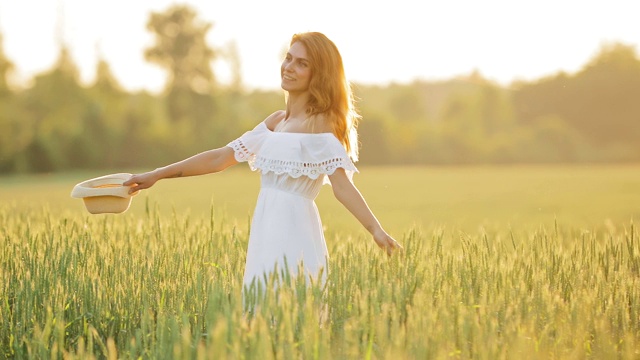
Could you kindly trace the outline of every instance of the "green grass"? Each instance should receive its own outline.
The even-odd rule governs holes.
[[[79,200],[68,198],[73,184],[101,173],[8,177],[0,179],[0,343],[0,358],[218,358],[455,359],[640,358],[640,260],[639,233],[633,222],[640,213],[640,166],[529,167],[414,168],[363,168],[355,181],[380,219],[406,247],[403,255],[387,258],[324,188],[318,203],[325,226],[331,256],[328,287],[301,287],[299,281],[282,276],[278,289],[255,295],[260,304],[251,316],[243,309],[241,288],[249,218],[258,189],[258,177],[243,168],[200,178],[167,180],[135,197],[131,210],[121,215],[88,215]]]

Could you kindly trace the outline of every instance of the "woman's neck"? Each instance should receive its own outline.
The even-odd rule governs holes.
[[[285,120],[292,118],[304,119],[307,117],[308,101],[308,92],[304,92],[302,93],[289,93],[288,96],[286,106],[286,113]]]

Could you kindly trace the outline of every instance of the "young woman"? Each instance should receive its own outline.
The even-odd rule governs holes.
[[[314,200],[324,183],[330,183],[336,197],[372,235],[375,242],[389,254],[401,247],[382,227],[351,180],[358,151],[356,126],[359,116],[355,110],[350,86],[345,77],[341,55],[334,43],[321,33],[311,32],[293,35],[290,46],[281,66],[281,87],[286,93],[286,109],[274,112],[252,130],[222,148],[206,151],[182,161],[145,173],[132,176],[124,185],[132,185],[131,192],[147,189],[161,179],[200,175],[218,172],[240,162],[247,161],[251,169],[261,172],[261,188],[252,221],[243,283],[247,286],[277,268],[282,270],[286,263],[291,274],[296,274],[301,263],[307,276],[316,277],[327,265],[328,254],[321,223]]]

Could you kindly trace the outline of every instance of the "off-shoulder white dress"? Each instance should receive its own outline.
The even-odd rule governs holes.
[[[244,285],[249,286],[255,280],[262,281],[276,268],[280,271],[284,270],[285,260],[290,273],[294,275],[298,274],[298,266],[302,263],[306,276],[317,277],[322,268],[326,275],[328,253],[321,222],[314,200],[318,195],[323,184],[329,183],[327,176],[333,174],[337,168],[343,168],[350,178],[357,170],[339,140],[331,133],[310,134],[306,133],[276,132],[271,130],[263,122],[226,146],[233,148],[236,161],[247,161],[251,169],[261,173],[261,187],[252,219],[244,277]]]

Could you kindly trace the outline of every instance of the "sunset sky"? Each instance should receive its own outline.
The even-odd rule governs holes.
[[[252,1],[244,0],[182,1],[196,9],[202,20],[213,23],[208,39],[211,46],[223,47],[234,41],[238,47],[242,65],[244,83],[250,88],[278,88],[280,57],[293,33],[305,31],[321,31],[334,41],[342,52],[347,74],[352,81],[370,84],[410,81],[414,79],[437,80],[467,74],[476,69],[488,78],[506,85],[516,79],[530,80],[561,71],[574,72],[581,68],[604,43],[616,41],[637,47],[640,43],[640,30],[637,19],[639,6],[632,0],[582,1],[541,0],[537,1],[475,0],[432,1],[398,0],[391,1],[357,0],[292,1],[288,0]],[[93,79],[98,54],[108,61],[121,84],[129,90],[160,91],[166,77],[160,68],[144,60],[143,52],[154,40],[145,27],[151,11],[163,11],[176,2],[167,0],[120,0],[100,1],[78,0],[0,0],[0,27],[5,53],[16,66],[13,82],[25,86],[32,76],[51,68],[57,57],[59,38],[67,44],[86,84]],[[221,81],[228,79],[228,71],[223,60],[213,64]]]

